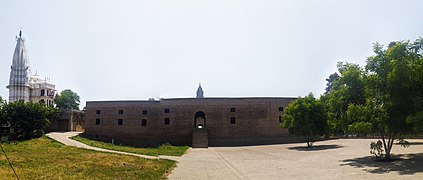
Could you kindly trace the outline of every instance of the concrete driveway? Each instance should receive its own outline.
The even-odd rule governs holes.
[[[311,149],[304,148],[306,143],[258,146],[230,147],[213,147],[206,149],[190,149],[185,155],[180,158],[176,168],[172,172],[169,176],[169,179],[398,179],[423,179],[423,140],[409,140],[413,144],[407,148],[403,148],[398,145],[394,146],[392,152],[402,157],[403,160],[391,162],[375,162],[371,159],[369,146],[370,142],[376,140],[362,139],[344,139],[342,140],[331,140],[315,143],[315,147]]]

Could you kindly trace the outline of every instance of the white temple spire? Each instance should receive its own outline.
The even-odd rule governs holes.
[[[9,90],[9,102],[13,102],[22,100],[27,103],[30,99],[30,93],[29,80],[31,75],[30,72],[28,59],[23,37],[22,36],[22,31],[20,31],[19,36],[16,40],[17,41],[15,49],[13,56],[11,69],[9,83],[7,87]]]
[[[35,75],[32,75],[30,70],[29,63],[23,37],[22,36],[22,32],[21,30],[16,38],[16,47],[13,56],[12,60],[12,64],[10,74],[9,85],[5,87],[9,88],[9,102],[23,101],[26,102],[32,101],[35,102],[44,102],[46,106],[54,106],[55,85],[51,82],[50,83],[50,78],[46,77],[44,79],[39,76],[37,71]]]

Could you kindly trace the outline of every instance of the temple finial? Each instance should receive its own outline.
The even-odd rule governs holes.
[[[20,30],[19,35],[20,38],[22,38],[22,30]]]
[[[197,90],[197,94],[196,98],[204,98],[204,91],[202,90],[201,83],[199,83],[199,86]]]

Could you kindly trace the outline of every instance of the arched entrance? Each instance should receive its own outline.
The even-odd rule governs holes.
[[[201,111],[199,111],[195,113],[194,122],[194,126],[192,136],[192,147],[195,148],[207,148],[208,146],[208,132],[206,126],[206,122],[205,113]]]
[[[206,122],[205,113],[201,111],[199,111],[195,113],[194,124],[194,128],[206,128]]]

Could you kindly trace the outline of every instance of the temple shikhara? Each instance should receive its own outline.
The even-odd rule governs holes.
[[[9,102],[23,101],[26,102],[32,101],[35,102],[42,102],[48,105],[54,105],[55,85],[47,78],[42,78],[38,73],[32,74],[30,69],[29,62],[25,46],[25,40],[22,36],[22,31],[20,31],[19,36],[15,38],[17,42],[13,56],[10,74],[9,84],[7,87],[9,90]]]

